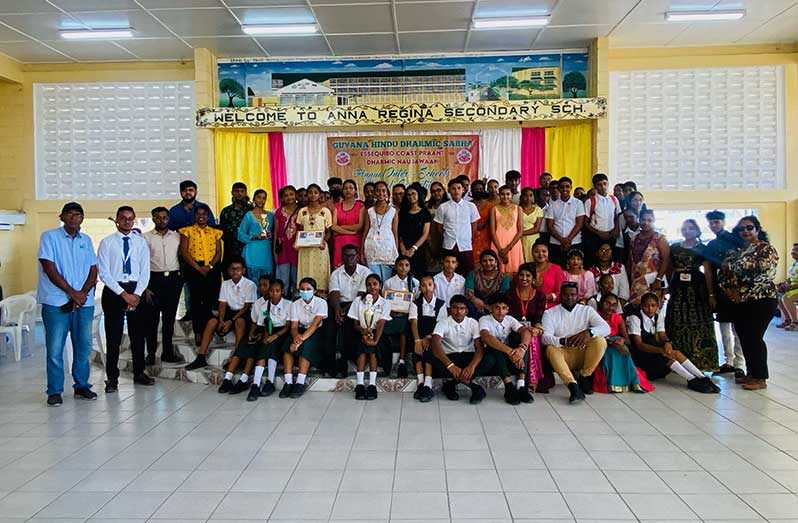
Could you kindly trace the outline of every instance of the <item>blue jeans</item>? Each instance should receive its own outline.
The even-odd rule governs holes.
[[[369,264],[368,267],[373,273],[379,275],[383,283],[393,275],[393,268],[391,265],[381,264]]]
[[[283,282],[284,286],[284,295],[289,298],[293,298],[296,294],[297,274],[297,266],[292,264],[277,264],[275,277]]]
[[[90,374],[90,357],[92,349],[92,327],[94,312],[94,306],[82,307],[70,312],[63,312],[58,306],[42,305],[42,319],[45,332],[45,340],[47,355],[46,365],[47,377],[47,395],[59,394],[63,393],[64,377],[64,367],[63,354],[67,333],[71,336],[73,351],[72,375],[75,389],[92,388],[88,382]]]

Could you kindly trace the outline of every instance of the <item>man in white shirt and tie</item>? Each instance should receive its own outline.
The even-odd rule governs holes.
[[[144,352],[145,346],[146,318],[144,310],[139,307],[141,298],[149,282],[150,274],[150,252],[146,242],[141,236],[132,232],[136,217],[134,209],[128,206],[118,207],[115,220],[117,231],[100,241],[97,255],[99,276],[105,287],[102,294],[102,303],[106,336],[106,393],[117,392],[119,372],[118,365],[119,353],[126,315],[133,362],[134,383],[153,386],[154,380],[145,373],[145,361]]]
[[[162,363],[179,363],[184,361],[182,356],[175,352],[173,342],[174,327],[182,286],[179,258],[180,234],[169,229],[169,215],[167,207],[156,207],[151,212],[155,228],[142,234],[149,248],[150,254],[150,279],[148,287],[143,296],[144,300],[142,304],[147,313],[146,334],[146,344],[147,350],[146,365],[154,365],[157,349],[157,339],[159,323],[163,315],[162,332]]]
[[[570,403],[584,399],[586,394],[592,394],[592,375],[602,359],[607,346],[606,338],[610,333],[610,327],[592,307],[578,303],[578,285],[574,282],[566,282],[561,285],[560,296],[560,304],[546,311],[542,319],[543,334],[542,340],[546,347],[547,357],[554,370],[568,387],[570,392]],[[578,371],[578,378],[574,377],[571,371]]]
[[[443,240],[443,255],[452,254],[458,259],[458,273],[466,275],[474,269],[474,264],[472,252],[472,240],[476,225],[480,217],[475,204],[464,199],[464,188],[462,182],[456,178],[448,181],[448,188],[451,199],[441,204],[435,214],[434,221],[442,232]]]

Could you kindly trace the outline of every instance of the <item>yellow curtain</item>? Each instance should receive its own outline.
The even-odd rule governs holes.
[[[546,170],[556,179],[566,176],[572,179],[574,188],[582,186],[585,190],[591,189],[592,167],[592,124],[569,125],[545,128],[545,162]]]
[[[271,183],[268,134],[233,131],[217,131],[215,135],[215,165],[218,209],[220,210],[231,203],[231,190],[232,184],[239,181],[246,184],[250,198],[257,189],[263,189],[267,191],[268,197],[266,208],[273,209],[275,195],[272,190]]]

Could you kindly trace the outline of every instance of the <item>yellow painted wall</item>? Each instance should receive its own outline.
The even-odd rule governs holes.
[[[645,192],[646,202],[654,208],[660,207],[674,209],[739,208],[755,208],[764,227],[768,232],[781,257],[780,270],[781,278],[785,275],[791,244],[798,239],[798,132],[798,45],[783,45],[727,46],[678,48],[608,48],[608,71],[663,69],[674,68],[732,67],[765,65],[785,65],[785,112],[786,186],[785,190],[739,191],[702,191],[680,192],[669,191]],[[600,148],[597,152],[599,162],[609,166],[609,148]],[[612,110],[611,98],[608,106]]]

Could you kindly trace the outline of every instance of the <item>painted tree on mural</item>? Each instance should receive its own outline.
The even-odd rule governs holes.
[[[228,96],[228,107],[234,107],[234,99],[237,98],[245,99],[245,94],[244,87],[237,80],[230,78],[226,78],[221,80],[219,85],[220,91]]]
[[[581,72],[572,71],[565,75],[563,79],[563,92],[570,92],[572,97],[577,97],[580,90],[585,91],[587,82],[585,77]]]
[[[524,80],[518,84],[517,88],[521,90],[527,91],[529,97],[533,97],[534,92],[545,92],[550,90],[548,86],[544,85],[540,80]]]

